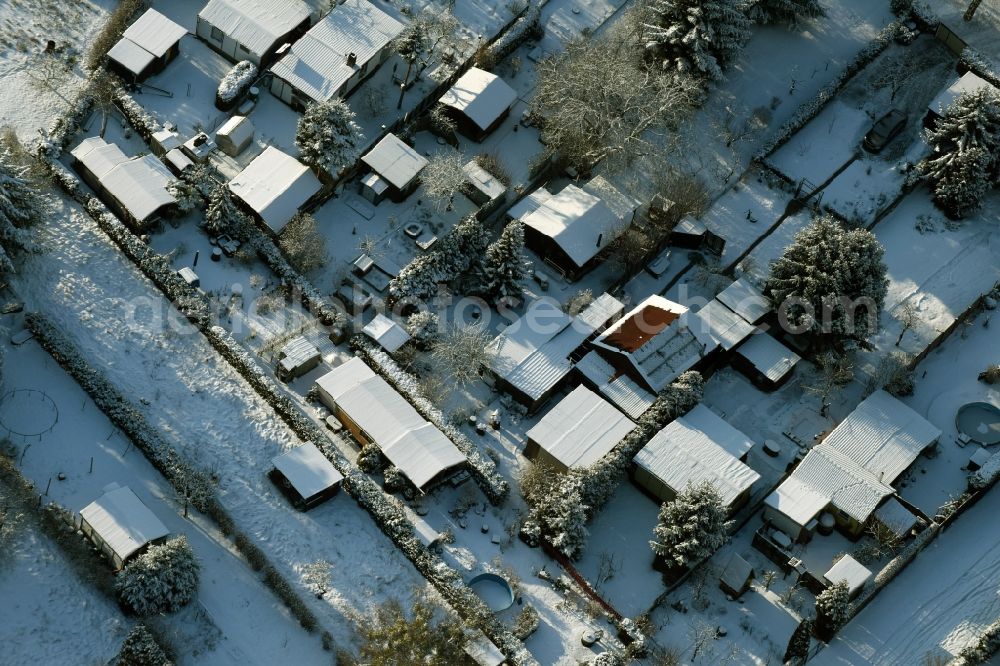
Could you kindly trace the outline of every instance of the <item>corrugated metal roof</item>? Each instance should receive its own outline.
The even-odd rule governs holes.
[[[538,298],[529,303],[524,314],[512,323],[490,342],[488,348],[494,355],[491,360],[491,368],[500,376],[505,378],[511,373],[532,353],[570,324],[572,318],[562,310],[558,302],[551,298]]]
[[[359,68],[370,60],[405,28],[402,24],[366,0],[347,0],[311,28],[271,69],[276,76],[316,101],[327,101],[336,96],[342,85],[352,77]],[[347,55],[354,52],[357,59],[356,66],[347,65]]]
[[[139,499],[129,487],[123,486],[109,491],[81,510],[80,514],[99,536],[123,561],[146,544],[169,534],[168,530],[149,508]]]
[[[175,203],[176,199],[165,189],[174,178],[170,171],[161,161],[151,154],[133,158],[116,166],[101,179],[101,183],[110,194],[123,205],[136,220],[144,221],[165,206]]]
[[[738,348],[736,352],[770,380],[774,382],[778,381],[794,368],[800,359],[798,355],[766,333],[759,333],[750,336],[748,340]]]
[[[272,461],[273,466],[282,474],[302,497],[306,499],[326,490],[342,481],[344,477],[319,450],[314,443],[310,442],[305,443],[276,457]]]
[[[138,75],[155,60],[155,56],[134,42],[126,38],[121,38],[108,52],[108,58],[118,63],[133,74]]]
[[[743,452],[753,445],[751,441],[705,406],[699,405],[687,415],[673,421],[653,437],[634,458],[635,463],[655,476],[676,492],[681,492],[689,485],[706,481],[711,482],[722,498],[724,505],[729,506],[761,476],[738,459],[734,452]]]
[[[516,91],[498,76],[472,66],[440,99],[441,103],[462,113],[482,130],[486,129],[512,105],[517,97]]]
[[[715,297],[750,324],[757,324],[771,309],[770,304],[759,289],[751,283],[747,278],[743,277],[735,281]]]
[[[354,357],[317,380],[317,386],[332,398],[338,407],[365,431],[390,461],[406,475],[420,489],[433,477],[464,462],[465,457],[446,436],[426,420],[397,392],[383,379],[374,373],[360,358]]]
[[[396,351],[409,341],[410,336],[400,325],[379,312],[363,329],[364,334],[379,344],[382,348],[391,353]]]
[[[188,32],[185,28],[153,9],[148,9],[130,26],[123,32],[123,37],[133,42],[146,51],[156,57],[162,57]]]
[[[582,267],[623,232],[631,220],[631,214],[620,215],[611,209],[603,199],[572,184],[567,184],[559,193],[546,200],[536,209],[520,218],[525,225],[552,239],[578,267]]]
[[[275,233],[279,233],[304,203],[321,190],[321,183],[307,167],[294,158],[273,147],[269,146],[229,183],[230,190],[254,210]]]
[[[618,217],[622,219],[630,219],[640,204],[639,200],[627,195],[602,176],[598,175],[592,178],[582,186],[583,190],[600,198],[609,209]]]
[[[210,0],[198,15],[199,18],[216,27],[258,56],[264,55],[279,39],[310,17],[310,8],[299,0]]]
[[[280,350],[279,357],[286,368],[290,369],[301,366],[314,360],[321,355],[318,348],[304,336],[299,336],[286,343]]]
[[[695,335],[703,339],[706,334],[717,345],[728,351],[738,345],[754,332],[755,328],[741,317],[717,300],[712,300],[689,318],[689,323]]]
[[[618,375],[616,369],[612,366],[596,351],[592,350],[585,355],[575,366],[583,376],[596,386],[599,392],[613,404],[635,421],[655,402],[655,396],[639,386],[636,382],[626,375]]]
[[[527,436],[568,468],[580,468],[594,464],[635,428],[635,424],[613,406],[584,386],[579,386],[555,406],[532,428],[527,432]]]
[[[372,170],[399,190],[405,189],[428,163],[427,159],[392,133],[388,133],[367,154],[362,157],[362,161],[369,166]]]

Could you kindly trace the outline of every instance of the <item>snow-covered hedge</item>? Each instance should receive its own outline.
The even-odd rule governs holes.
[[[268,238],[263,237],[263,233],[258,231],[260,236],[255,242],[258,255],[280,279],[290,284],[295,292],[300,295],[301,304],[326,326],[344,326],[347,322],[347,317],[308,280],[292,267],[281,253],[280,249]]]
[[[855,57],[836,78],[821,89],[814,98],[803,103],[795,112],[756,153],[755,158],[759,160],[772,153],[784,144],[800,129],[819,114],[822,110],[856,74],[869,64],[891,44],[903,25],[898,21],[893,21],[879,32]]]
[[[62,150],[76,133],[80,130],[82,124],[89,114],[93,106],[93,98],[88,91],[90,82],[95,75],[91,74],[86,85],[82,88],[66,111],[55,119],[44,134],[37,148],[39,157],[57,159]]]
[[[215,104],[220,110],[227,111],[234,107],[239,99],[251,86],[256,79],[258,74],[257,68],[252,62],[244,60],[238,63],[227,72],[221,80],[217,90]]]
[[[983,55],[971,47],[965,47],[959,57],[959,70],[971,71],[981,78],[1000,88],[1000,75],[998,75],[993,64]]]
[[[138,103],[128,93],[120,83],[115,82],[115,100],[119,108],[135,129],[148,141],[152,134],[162,129],[161,124]]]
[[[861,611],[883,587],[893,580],[940,531],[940,524],[933,523],[920,533],[876,574],[874,578],[866,584],[852,605],[849,619]]]
[[[416,408],[418,412],[451,439],[468,460],[471,474],[489,500],[495,505],[501,505],[506,499],[509,493],[509,484],[498,471],[495,463],[481,453],[474,443],[457,428],[450,424],[440,410],[424,397],[416,379],[400,367],[390,356],[360,335],[352,338],[351,345],[368,363],[377,372],[381,375]]]
[[[995,484],[1000,478],[1000,450],[991,456],[980,468],[970,475],[968,482],[968,486],[970,490],[983,492]]]
[[[987,663],[993,655],[1000,651],[1000,618],[988,626],[977,642],[961,651],[958,658],[948,665],[975,666]]]
[[[548,0],[539,0],[530,4],[520,17],[514,21],[510,28],[501,35],[485,49],[485,59],[493,63],[498,63],[511,53],[519,46],[526,41],[539,29],[540,23],[541,11]]]

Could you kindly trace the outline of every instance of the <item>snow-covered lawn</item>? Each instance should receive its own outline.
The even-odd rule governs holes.
[[[37,129],[46,129],[82,86],[83,76],[79,62],[61,79],[47,79],[39,65],[48,40],[55,41],[57,49],[79,60],[84,57],[92,38],[101,28],[108,12],[117,3],[112,0],[75,0],[71,2],[52,2],[45,0],[8,0],[0,4],[0,81],[0,126],[11,125],[22,141],[37,139]]]
[[[1000,531],[995,529],[995,518],[1000,508],[1000,493],[993,489],[977,504],[940,535],[868,606],[844,628],[833,642],[810,662],[819,666],[883,666],[925,663],[927,659],[942,658],[949,659],[978,638],[982,631],[1000,615]]]
[[[60,200],[47,226],[38,231],[43,253],[29,259],[16,284],[28,307],[43,312],[65,331],[92,363],[103,368],[125,394],[148,402],[146,413],[191,463],[218,475],[220,499],[242,529],[256,539],[284,573],[294,579],[302,566],[321,558],[333,563],[333,589],[323,602],[312,600],[311,605],[339,643],[350,643],[354,637],[353,613],[365,614],[375,604],[394,594],[405,598],[425,582],[351,498],[342,496],[307,514],[295,512],[266,477],[271,458],[298,442],[280,420],[200,336],[184,325],[153,286],[143,279],[94,224],[71,205]]]
[[[49,498],[76,512],[101,495],[105,486],[113,482],[129,486],[174,534],[186,534],[202,567],[201,583],[194,613],[165,617],[164,624],[179,635],[204,634],[209,638],[179,642],[176,647],[186,659],[200,658],[228,664],[269,663],[285,660],[306,664],[324,663],[327,659],[317,638],[309,636],[240,558],[206,518],[192,512],[189,520],[182,517],[182,507],[171,487],[38,344],[31,342],[15,347],[6,344],[4,380],[6,390],[35,389],[44,391],[58,411],[36,409],[30,414],[13,413],[18,403],[0,404],[0,422],[14,417],[26,432],[42,431],[56,417],[52,429],[37,438],[11,437],[19,455],[22,472],[40,488],[49,487]],[[67,476],[62,482],[56,478],[61,472]]]
[[[769,157],[768,161],[780,171],[794,181],[804,178],[819,186],[861,150],[860,141],[871,125],[871,120],[864,111],[848,105],[836,98],[819,114]]]

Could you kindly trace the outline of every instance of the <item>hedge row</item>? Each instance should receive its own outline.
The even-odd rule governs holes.
[[[29,313],[25,319],[26,324],[40,344],[66,372],[70,374],[112,422],[123,431],[156,469],[183,495],[184,488],[190,487],[192,478],[199,479],[198,484],[204,488],[211,488],[210,482],[198,471],[188,466],[161,436],[145,417],[109,380],[82,357],[71,341],[42,316],[36,313]],[[263,580],[284,603],[303,628],[310,632],[316,632],[320,627],[316,617],[250,538],[236,529],[235,523],[212,492],[191,498],[191,504],[214,520],[224,535],[232,538],[237,548],[256,571],[264,570]],[[323,632],[324,647],[332,649],[332,639],[327,632]]]
[[[359,335],[352,338],[351,345],[368,363],[377,372],[412,404],[422,416],[443,432],[462,452],[468,460],[471,475],[493,505],[502,505],[511,491],[509,484],[498,471],[495,463],[481,453],[472,441],[457,428],[448,423],[443,413],[421,393],[417,380],[403,369],[385,352]]]
[[[822,88],[814,98],[803,103],[788,121],[780,127],[777,131],[756,153],[755,159],[761,160],[776,150],[789,140],[800,129],[819,114],[822,110],[856,74],[869,64],[888,47],[899,32],[903,24],[898,21],[893,21],[879,32],[855,57],[835,79]]]
[[[283,281],[291,285],[294,291],[299,294],[302,305],[320,321],[323,325],[329,327],[347,325],[347,317],[308,280],[292,267],[272,240],[264,236],[262,232],[257,231],[259,236],[256,240],[255,244],[258,256],[266,263],[273,273]]]

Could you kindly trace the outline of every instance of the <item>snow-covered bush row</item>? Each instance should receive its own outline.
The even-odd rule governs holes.
[[[548,0],[538,0],[529,5],[524,13],[507,30],[488,46],[485,52],[485,60],[494,63],[498,63],[528,39],[538,30],[540,23],[541,11]]]
[[[94,101],[88,90],[90,82],[95,75],[91,74],[87,83],[76,96],[67,110],[63,113],[57,116],[43,136],[37,147],[39,157],[56,159],[69,141],[80,129],[82,124],[91,111]]]
[[[1000,88],[1000,75],[998,75],[992,63],[983,55],[971,47],[965,47],[962,51],[959,58],[959,70],[971,71],[981,78]]]
[[[952,661],[948,666],[976,666],[987,663],[993,655],[1000,651],[1000,618],[989,625],[976,643],[963,649],[960,653],[958,659]]]
[[[248,90],[258,75],[257,67],[252,62],[244,60],[233,66],[223,77],[219,84],[216,95],[216,106],[222,110],[228,110],[234,106],[236,101]]]
[[[819,114],[822,110],[854,76],[877,57],[892,43],[903,25],[898,21],[893,21],[879,32],[855,57],[836,78],[821,89],[814,98],[803,103],[795,112],[756,153],[755,158],[760,160],[769,155],[783,145],[800,129]]]
[[[984,492],[996,483],[1000,477],[1000,450],[991,456],[980,468],[970,475],[968,482],[968,486],[970,490]]]
[[[163,128],[159,122],[131,97],[121,84],[115,81],[115,100],[123,114],[134,128],[147,140],[156,132]]]
[[[862,591],[852,605],[849,619],[861,611],[883,587],[893,580],[940,531],[940,524],[933,523],[920,533],[876,574],[873,579],[866,583]]]
[[[291,285],[293,290],[300,295],[302,305],[310,312],[319,319],[324,326],[345,326],[348,318],[308,280],[292,267],[281,253],[280,249],[268,238],[263,237],[263,233],[258,231],[261,237],[255,240],[256,252],[278,277]]]
[[[509,493],[509,485],[498,471],[495,463],[481,453],[465,434],[449,423],[442,412],[423,396],[416,378],[405,371],[387,354],[360,336],[355,336],[351,342],[352,347],[359,352],[372,368],[381,375],[417,409],[420,414],[448,436],[469,460],[469,468],[473,477],[489,500],[495,505],[501,505],[506,499]]]

